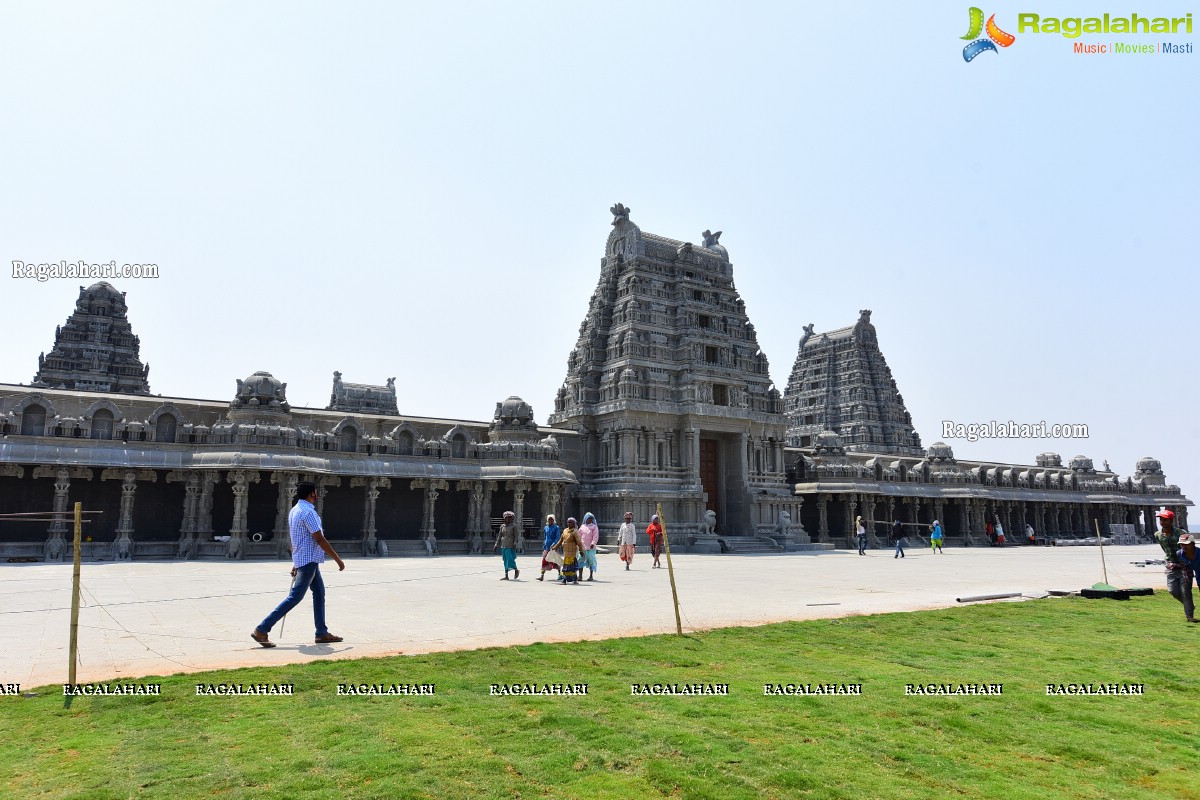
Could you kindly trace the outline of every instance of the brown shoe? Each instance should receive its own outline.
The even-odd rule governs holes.
[[[264,648],[272,648],[276,646],[276,644],[269,641],[268,634],[255,629],[251,634],[251,638],[258,643]]]
[[[325,634],[327,635],[315,637],[315,643],[320,644],[326,644],[335,643],[343,641],[343,637],[331,634]]]

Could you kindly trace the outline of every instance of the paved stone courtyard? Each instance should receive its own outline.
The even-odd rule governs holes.
[[[262,650],[249,639],[249,631],[284,597],[290,582],[287,562],[148,562],[84,564],[78,679],[79,683],[243,666],[290,664],[330,658],[352,658],[673,632],[674,623],[667,569],[652,570],[649,555],[639,552],[630,572],[612,555],[602,555],[596,582],[573,586],[538,581],[538,555],[520,556],[521,580],[503,583],[499,556],[350,560],[341,574],[332,563],[323,568],[330,629],[346,639],[335,646],[314,645],[311,604],[306,598],[272,634],[279,647]],[[959,596],[1012,592],[1039,594],[1049,590],[1079,590],[1102,579],[1100,550],[1095,547],[1055,548],[953,549],[940,556],[912,547],[902,562],[883,549],[860,558],[853,550],[779,555],[676,555],[674,563],[686,630],[955,606]],[[2,564],[3,605],[0,614],[0,683],[20,683],[24,688],[66,681],[71,569],[69,564]],[[1161,566],[1137,567],[1133,562],[1162,557],[1159,547],[1145,545],[1104,548],[1112,585],[1166,587]]]

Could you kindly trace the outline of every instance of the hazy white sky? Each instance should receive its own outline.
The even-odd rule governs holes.
[[[354,383],[397,379],[400,409],[407,414],[488,420],[498,399],[520,394],[545,423],[595,282],[614,203],[623,201],[642,230],[698,243],[703,229],[723,230],[737,284],[782,391],[805,323],[820,331],[851,324],[869,307],[886,356],[925,444],[942,439],[942,420],[1086,423],[1088,440],[948,440],[959,457],[1030,462],[1043,450],[1086,455],[1127,475],[1141,455],[1160,457],[1169,479],[1196,494],[1195,323],[1200,55],[1079,55],[1063,35],[1018,33],[1014,11],[997,11],[997,24],[1018,37],[1012,46],[963,62],[969,3],[924,3],[919,10],[871,3],[515,2],[507,3],[7,4],[0,34],[0,382],[29,382],[74,303],[80,282],[12,280],[11,260],[158,263],[160,279],[120,282],[156,394],[222,399],[234,396],[235,379],[264,368],[286,382],[292,404],[325,406],[334,369]],[[1020,10],[1061,17],[1127,13],[1101,2],[1037,2]],[[1081,42],[1197,42],[1197,34],[1084,36]],[[1155,0],[1138,14],[1183,17],[1193,6]]]

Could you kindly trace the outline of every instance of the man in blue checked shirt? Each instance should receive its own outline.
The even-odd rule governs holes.
[[[291,573],[294,579],[291,590],[286,598],[252,631],[251,638],[265,648],[276,646],[268,638],[271,628],[304,598],[305,593],[311,589],[316,632],[315,643],[322,644],[340,642],[344,638],[330,633],[325,622],[325,590],[319,567],[327,555],[337,563],[340,572],[346,566],[322,532],[321,520],[315,509],[316,485],[305,480],[297,485],[297,501],[289,513],[289,526],[293,563]]]

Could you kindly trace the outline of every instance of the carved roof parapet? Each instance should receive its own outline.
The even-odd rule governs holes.
[[[86,480],[91,481],[93,478],[93,469],[88,467],[84,467],[70,466],[72,467],[43,465],[34,468],[32,478],[48,478],[57,479],[59,471],[64,469],[68,471],[69,478],[72,480]]]
[[[100,478],[101,481],[117,480],[127,480],[132,473],[135,480],[141,482],[157,483],[158,476],[156,471],[151,469],[134,469],[126,467],[105,468],[101,473]]]

